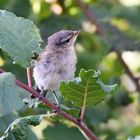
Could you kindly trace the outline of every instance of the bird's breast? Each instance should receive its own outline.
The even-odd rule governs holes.
[[[62,82],[63,80],[66,81],[73,79],[74,77],[75,72],[76,68],[77,58],[75,51],[76,50],[72,50],[72,52],[70,52],[66,55],[64,55],[61,61],[61,66],[58,72],[59,72],[62,78]]]

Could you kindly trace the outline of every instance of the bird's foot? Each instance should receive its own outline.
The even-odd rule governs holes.
[[[40,100],[44,97],[46,97],[48,90],[41,90],[41,91],[38,97],[38,100]]]

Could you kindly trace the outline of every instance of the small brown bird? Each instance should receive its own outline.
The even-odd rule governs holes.
[[[40,90],[42,95],[45,96],[46,96],[47,91],[50,90],[54,93],[55,101],[56,99],[58,103],[57,97],[55,93],[55,91],[59,89],[60,83],[63,81],[68,81],[73,79],[74,77],[75,72],[76,68],[77,58],[74,46],[74,44],[78,35],[80,31],[63,30],[53,34],[53,35],[48,38],[48,42],[47,46],[44,50],[39,56],[34,66],[33,72],[33,76],[36,84],[37,86]]]

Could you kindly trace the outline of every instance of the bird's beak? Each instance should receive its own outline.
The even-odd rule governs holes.
[[[78,34],[83,30],[77,30],[79,31],[74,31],[74,35],[76,36],[80,35]]]

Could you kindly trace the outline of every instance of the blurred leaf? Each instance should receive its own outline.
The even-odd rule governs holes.
[[[119,94],[117,94],[114,98],[112,97],[109,98],[107,102],[107,103],[109,106],[110,107],[112,108],[110,109],[114,108],[123,107],[128,106],[128,105],[133,103],[133,99],[131,94],[122,90],[121,91],[120,89]]]
[[[31,11],[30,9],[31,7],[29,0],[19,0],[21,1],[13,0],[9,0],[9,4],[8,2],[5,8],[5,10],[11,11],[12,12],[16,14],[17,16],[28,17]]]
[[[46,40],[46,38],[47,38],[52,34],[60,30],[65,29],[77,30],[81,29],[81,19],[76,20],[78,19],[73,17],[63,15],[59,16],[52,15],[52,16],[47,18],[47,19],[42,21],[40,24],[40,31],[43,38],[43,40],[47,41]],[[57,21],[57,25],[56,27],[56,23]]]
[[[108,118],[109,120],[110,111],[111,111],[108,106],[107,107],[104,103],[103,105],[97,105],[96,107],[92,108],[87,108],[86,110],[86,114],[85,112],[86,116],[85,118],[86,118],[91,121],[89,122],[94,125],[99,124],[102,122],[107,122]]]
[[[73,128],[73,127],[70,128],[64,125],[60,124],[55,124],[55,126],[48,126],[43,132],[45,138],[47,137],[48,140],[84,140],[83,136],[80,133],[77,128]],[[45,140],[47,139],[42,139]]]
[[[127,93],[119,93],[117,97],[116,95],[116,102],[118,106],[126,106],[133,102],[133,100],[131,96],[131,94]]]
[[[28,93],[24,91],[26,90],[22,90],[22,92],[19,87],[15,84],[15,76],[13,74],[9,73],[3,73],[1,74],[0,75],[0,116],[2,116],[8,114],[12,112],[16,112],[14,111],[19,110],[24,107],[22,106],[24,105],[21,100],[19,96],[19,93],[23,92],[24,93]]]
[[[3,8],[9,1],[10,0],[0,0],[0,8]]]
[[[13,121],[19,117],[15,112],[13,112],[4,116],[1,116],[0,119],[0,127],[1,125],[0,130],[0,138],[3,134],[3,133],[6,129],[9,124]]]
[[[128,50],[131,51],[140,50],[140,48],[138,44],[134,43],[134,41],[129,38],[122,32],[116,27],[112,25],[109,23],[105,23],[104,22],[103,27],[105,34],[105,36],[103,36],[103,40],[111,46],[111,51],[117,50],[118,49],[124,51]]]
[[[17,64],[13,64],[13,60],[8,56],[6,55],[8,54],[3,51],[2,50],[0,56],[1,54],[4,61],[4,66],[3,64],[2,69],[5,69],[3,70],[8,71],[14,74],[15,76],[16,74],[16,78],[21,81],[25,83],[26,85],[27,83],[27,76],[26,69],[22,67]]]
[[[16,17],[13,13],[7,11],[1,10],[0,13],[0,48],[1,48],[8,53],[8,55],[15,61],[13,62],[19,64],[23,67],[27,68],[30,64],[32,53],[33,51],[38,52],[42,50],[39,47],[39,43],[41,40],[41,38],[38,30],[36,26],[30,21],[26,19],[20,17]]]
[[[140,134],[140,126],[139,126],[132,128],[130,132],[128,133],[132,136],[135,136]]]
[[[117,58],[117,57],[116,53],[110,53],[109,55],[105,56],[103,60],[100,64],[99,68],[100,68],[102,72],[101,79],[105,82],[109,82],[111,83],[114,79],[112,78],[117,78],[124,73],[124,68],[122,64],[121,64]]]
[[[3,140],[24,140],[22,139],[27,140],[28,138],[28,125],[32,125],[34,126],[39,125],[42,119],[43,119],[43,115],[33,115],[35,116],[30,116],[22,118],[17,119],[13,122],[12,122],[4,133],[4,134],[0,139]]]
[[[135,136],[137,137],[129,137],[128,140],[140,140],[140,136]]]
[[[110,85],[105,85],[101,82],[99,78],[100,74],[99,70],[98,72],[97,72],[93,70],[89,70],[87,71],[83,69],[82,68],[79,75],[81,79],[81,82],[77,83],[77,85],[74,81],[70,81],[69,83],[62,82],[60,88],[60,92],[61,90],[62,94],[66,100],[70,100],[72,101],[74,105],[79,107],[83,106],[83,102],[85,98],[86,102],[85,106],[92,106],[101,102],[106,96],[110,94],[110,95],[115,93],[117,89],[117,85],[116,84],[109,86]]]

